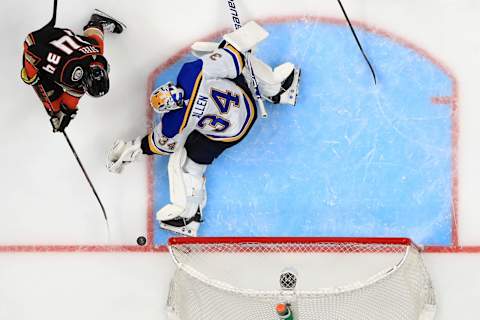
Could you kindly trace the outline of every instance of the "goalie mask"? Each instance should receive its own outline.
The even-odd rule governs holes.
[[[158,113],[162,113],[181,108],[183,107],[183,103],[184,93],[183,89],[175,86],[172,82],[167,82],[169,83],[164,84],[153,91],[150,97],[150,104],[153,109]]]

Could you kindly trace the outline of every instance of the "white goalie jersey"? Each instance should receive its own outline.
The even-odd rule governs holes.
[[[184,90],[184,107],[162,114],[162,118],[148,137],[148,143],[151,150],[158,154],[170,154],[182,147],[189,134],[196,130],[209,139],[216,141],[229,142],[239,141],[246,135],[256,118],[256,107],[251,94],[244,80],[244,85],[240,84],[237,77],[241,74],[244,67],[244,56],[231,45],[227,45],[223,48],[219,49],[192,62],[184,64],[179,72],[176,85]]]

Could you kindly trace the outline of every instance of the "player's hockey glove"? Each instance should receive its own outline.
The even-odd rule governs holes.
[[[53,132],[63,132],[73,118],[75,118],[77,111],[76,109],[70,109],[66,106],[62,104],[61,105],[60,110],[57,112],[51,113],[51,117],[50,120],[53,130]]]

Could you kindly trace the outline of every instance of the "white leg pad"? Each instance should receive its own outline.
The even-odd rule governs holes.
[[[198,164],[187,157],[186,150],[183,148],[170,156],[168,167],[170,196],[171,204],[168,204],[157,212],[157,219],[161,221],[170,220],[176,217],[188,219],[194,216],[200,208],[200,212],[206,204],[205,178],[203,175],[207,166]],[[171,215],[176,214],[176,216]]]
[[[199,206],[200,205],[205,203],[206,194],[205,187],[205,179],[203,175],[207,166],[198,164],[187,157],[186,149],[182,149],[172,155],[169,161],[168,166],[170,193],[170,198],[172,203],[185,208],[185,212],[180,216],[187,218],[192,217],[196,212]]]
[[[168,204],[163,207],[156,213],[156,217],[158,221],[166,220],[170,220],[182,215],[185,211],[184,208],[177,205],[172,204]]]
[[[288,62],[278,66],[274,69],[270,66],[255,56],[251,55],[250,57],[250,61],[258,83],[260,91],[263,97],[267,99],[279,93],[281,88],[282,83],[291,73],[295,68],[293,64]],[[247,74],[246,79],[251,79],[247,69],[244,70]]]
[[[283,81],[288,77],[295,68],[295,67],[292,63],[288,62],[286,63],[284,63],[276,67],[273,72],[274,74],[275,80],[278,81],[282,82]]]

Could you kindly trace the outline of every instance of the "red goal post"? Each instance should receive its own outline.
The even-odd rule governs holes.
[[[170,286],[169,298],[167,303],[170,319],[181,320],[217,319],[248,320],[277,319],[275,306],[280,303],[289,304],[295,320],[308,319],[334,320],[361,319],[419,320],[433,319],[435,311],[435,297],[431,281],[420,254],[421,248],[407,238],[312,237],[199,237],[195,238],[171,238],[168,245],[170,253],[177,268]]]
[[[296,246],[293,244],[312,244],[335,243],[346,243],[369,244],[385,245],[385,249],[388,249],[388,245],[412,246],[416,248],[417,250],[422,251],[423,247],[418,245],[409,238],[396,237],[312,237],[171,237],[168,241],[169,248],[173,246],[193,244],[199,245],[202,244],[211,245],[216,243],[219,244],[225,243],[232,244],[259,243],[280,244],[287,245],[284,247],[288,248],[288,244],[292,244],[292,251]],[[317,246],[319,250],[324,246]],[[309,247],[313,250],[315,246]]]

